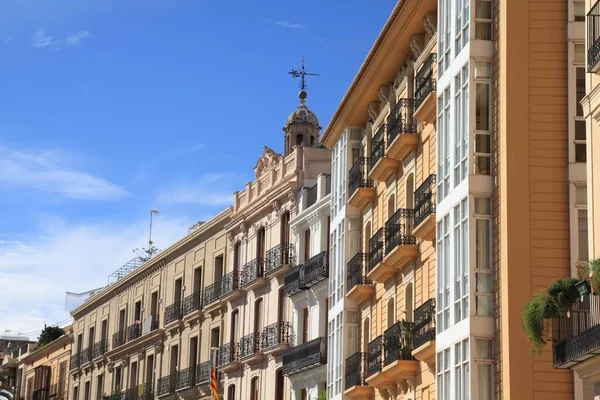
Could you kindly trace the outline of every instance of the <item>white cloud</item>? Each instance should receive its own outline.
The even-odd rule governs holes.
[[[87,38],[91,35],[88,31],[80,31],[72,33],[67,33],[65,40],[57,39],[53,36],[47,35],[45,29],[38,29],[32,38],[32,46],[39,48],[48,48],[59,49],[65,47],[69,47],[79,45]]]
[[[239,176],[229,173],[214,173],[203,175],[199,179],[189,182],[181,182],[170,185],[162,189],[158,198],[158,202],[164,204],[191,204],[209,206],[227,206],[233,204],[233,191],[240,188]]]
[[[42,329],[44,323],[53,324],[67,319],[69,315],[65,310],[65,295],[67,291],[79,293],[105,286],[109,275],[135,256],[131,249],[143,246],[147,239],[147,220],[143,218],[139,220],[122,222],[111,221],[93,225],[89,224],[68,224],[62,220],[53,217],[52,224],[44,223],[45,229],[32,239],[0,241],[0,279],[2,283],[0,307],[0,327],[11,330],[13,334],[30,332]],[[169,218],[165,214],[154,218],[153,239],[157,247],[165,249],[185,235],[194,221],[186,218]]]
[[[89,32],[87,31],[78,31],[80,32],[70,33],[68,34],[65,41],[66,45],[66,46],[70,46],[77,45],[81,44],[83,40],[89,37]]]
[[[9,149],[0,147],[0,184],[5,187],[30,190],[55,194],[69,198],[87,200],[112,200],[125,197],[130,194],[119,185],[85,172],[76,170],[64,165],[69,158],[68,154],[54,151],[36,152],[13,151]]]
[[[278,20],[280,21],[271,21],[271,23],[284,28],[297,29],[306,29],[306,26],[298,23],[295,23],[283,20]]]

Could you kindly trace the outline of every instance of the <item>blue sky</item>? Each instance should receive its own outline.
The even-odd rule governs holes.
[[[288,114],[297,106],[298,81],[286,74],[292,68],[299,68],[302,55],[306,57],[307,69],[322,74],[309,80],[307,103],[325,127],[396,2],[392,0],[225,1],[175,0],[0,0],[0,283],[4,293],[0,308],[0,334],[5,331],[29,333],[69,317],[64,310],[65,291],[80,292],[105,285],[107,275],[132,257],[132,248],[144,246],[149,209],[155,207],[162,211],[155,221],[155,242],[160,249],[180,238],[195,221],[206,219],[231,203],[233,191],[252,178],[252,168],[265,144],[280,152],[282,148],[282,127]]]

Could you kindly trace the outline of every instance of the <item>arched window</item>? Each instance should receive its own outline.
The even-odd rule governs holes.
[[[363,348],[362,351],[366,353],[367,351],[368,353],[368,345],[370,341],[371,334],[370,327],[369,319],[368,317],[363,321],[362,344]]]
[[[282,369],[280,368],[276,371],[275,392],[275,400],[283,400],[284,398],[283,394],[284,392],[284,378],[282,374]]]
[[[395,195],[391,195],[388,199],[388,210],[387,208],[388,214],[388,219],[392,217],[393,214],[395,213],[396,209]]]
[[[409,209],[413,209],[414,207],[414,175],[411,173],[408,177],[405,184],[405,196],[406,196],[405,200],[406,208]]]
[[[232,384],[228,386],[227,396],[227,400],[235,400],[235,395],[236,393],[235,388],[235,384]]]
[[[251,389],[250,396],[251,400],[258,400],[260,399],[259,390],[259,379],[257,376],[251,379]]]
[[[303,143],[303,135],[301,134],[297,134],[296,139],[296,145],[302,145]]]
[[[414,302],[413,295],[413,287],[412,283],[408,283],[406,286],[405,291],[405,312],[406,314],[405,319],[408,323],[413,321],[413,306]]]
[[[310,140],[310,145],[313,146],[314,146],[315,142],[315,137],[311,135]]]
[[[364,244],[364,248],[365,248],[364,252],[368,254],[370,251],[369,245],[369,241],[372,235],[371,222],[369,222],[371,221],[367,222],[365,229]]]
[[[395,314],[395,308],[394,299],[393,297],[388,300],[387,307],[387,327],[389,328],[393,325],[394,325],[396,321],[394,320],[396,319]]]

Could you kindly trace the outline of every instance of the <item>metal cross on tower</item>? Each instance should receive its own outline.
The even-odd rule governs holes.
[[[306,82],[306,76],[319,76],[319,74],[315,73],[310,73],[305,70],[305,60],[303,56],[302,59],[302,66],[300,71],[293,69],[288,73],[295,78],[301,77],[301,83],[300,81],[299,87],[303,93],[305,91],[307,87]]]

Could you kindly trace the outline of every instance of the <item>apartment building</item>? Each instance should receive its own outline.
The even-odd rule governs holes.
[[[328,359],[333,359],[334,345],[328,347],[328,317],[329,261],[329,238],[331,187],[330,174],[320,174],[312,187],[304,187],[298,192],[297,211],[290,224],[297,252],[297,265],[286,274],[284,280],[284,295],[290,298],[292,305],[292,329],[295,334],[295,346],[284,353],[283,362],[283,374],[288,377],[291,387],[291,395],[285,398],[292,400],[300,400],[317,399],[320,393],[326,392],[328,379],[326,367]]]
[[[209,371],[208,361],[211,347],[218,347],[222,342],[222,308],[213,306],[227,290],[210,291],[214,282],[219,280],[227,262],[227,242],[225,228],[232,212],[229,207],[210,220],[196,225],[187,235],[140,266],[125,274],[118,274],[119,279],[72,311],[74,344],[70,360],[69,399],[76,400],[136,398],[147,399],[155,398],[174,399],[179,397],[196,398],[210,398],[208,385]]]
[[[222,279],[228,293],[221,293],[221,301],[226,309],[224,316],[224,343],[219,349],[218,369],[224,376],[226,400],[245,399],[259,400],[283,399],[290,386],[285,377],[291,369],[293,346],[298,333],[293,331],[291,323],[293,313],[284,294],[284,276],[296,263],[296,248],[290,235],[290,222],[297,212],[297,193],[300,188],[314,184],[318,176],[329,171],[331,161],[330,151],[318,146],[319,126],[317,117],[305,105],[306,94],[303,90],[300,94],[300,104],[289,116],[284,127],[284,154],[279,154],[266,147],[254,168],[254,181],[247,183],[243,189],[234,193],[234,204],[230,222],[227,226],[229,260]]]
[[[436,153],[435,108],[436,100],[437,2],[407,0],[397,4],[334,115],[322,139],[324,145],[333,147],[330,298],[330,345],[339,344],[339,354],[328,365],[330,376],[328,398],[389,399],[404,398],[435,399],[435,267]]]
[[[9,390],[15,400],[22,399],[45,400],[54,399],[61,400],[67,398],[69,361],[71,353],[72,336],[71,327],[67,327],[61,337],[41,347],[28,341],[17,347],[12,347],[10,352],[6,353],[0,369],[0,375],[4,378],[2,388]]]

